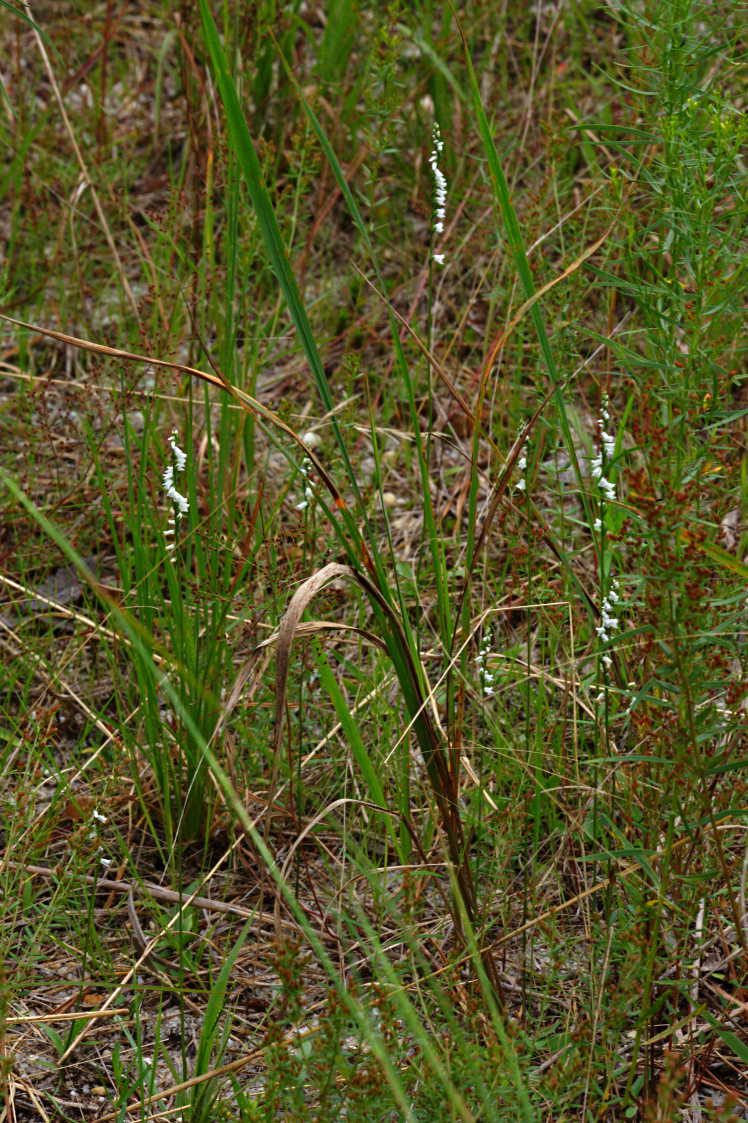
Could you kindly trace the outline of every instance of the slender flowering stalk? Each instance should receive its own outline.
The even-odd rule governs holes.
[[[492,697],[495,692],[495,675],[486,665],[486,660],[490,652],[490,640],[487,636],[483,641],[475,660],[478,671],[484,697]]]
[[[601,622],[596,628],[597,635],[603,644],[608,644],[612,638],[614,632],[620,628],[619,618],[615,615],[620,599],[617,582],[613,579],[601,607]],[[612,664],[612,657],[606,652],[602,656],[603,664],[609,669]]]
[[[304,484],[304,497],[296,506],[296,510],[304,510],[308,507],[310,502],[314,497],[314,492],[309,479],[310,466],[305,460],[300,466],[300,471]]]
[[[444,146],[438,123],[434,122],[432,140],[432,149],[429,162],[434,180],[435,208],[434,235],[443,234],[446,215],[447,180],[439,166],[439,158]],[[443,265],[445,260],[445,253],[436,251],[433,255],[433,260],[438,264]]]
[[[599,420],[601,448],[591,459],[591,474],[600,491],[602,502],[615,500],[616,496],[615,485],[607,474],[608,465],[615,452],[615,437],[610,434],[606,428],[611,423],[606,398],[601,407],[601,412]]]
[[[600,494],[600,512],[593,525],[593,530],[601,539],[600,555],[601,559],[601,584],[604,585],[607,568],[604,563],[604,556],[606,543],[605,528],[606,524],[605,515],[607,503],[616,498],[615,486],[608,474],[609,465],[615,453],[616,439],[610,432],[611,420],[606,396],[602,402],[599,420],[600,432],[600,446],[598,451],[591,459],[591,474],[598,487]],[[612,578],[609,582],[601,607],[601,621],[595,630],[602,645],[610,645],[614,633],[620,626],[618,615],[620,600],[620,594],[616,580]],[[601,658],[607,672],[612,667],[612,657],[606,649],[602,654]],[[597,700],[602,702],[605,697],[604,691]]]
[[[177,490],[174,482],[175,474],[183,472],[186,465],[186,453],[176,444],[176,431],[173,431],[168,439],[172,452],[172,463],[166,467],[163,476],[163,486],[168,498],[172,504],[172,512],[170,516],[168,526],[164,533],[168,537],[174,537],[176,526],[182,516],[187,514],[189,510],[189,500]],[[172,552],[175,548],[175,540],[166,546],[168,551]]]

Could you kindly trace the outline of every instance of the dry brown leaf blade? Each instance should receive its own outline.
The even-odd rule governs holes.
[[[308,605],[321,590],[334,580],[343,577],[357,577],[355,572],[348,564],[330,563],[314,573],[303,582],[294,593],[279,626],[277,635],[276,692],[275,723],[273,753],[273,766],[270,796],[271,802],[274,797],[279,767],[283,712],[285,705],[292,644],[301,622],[301,618]]]

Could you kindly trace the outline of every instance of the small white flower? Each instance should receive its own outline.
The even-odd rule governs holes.
[[[93,818],[98,822],[103,824],[107,822],[107,818],[96,809],[93,812]]]
[[[517,468],[519,473],[523,473],[526,471],[527,463],[527,457],[526,450],[524,447],[517,461]],[[515,490],[522,491],[526,491],[526,478],[523,476],[514,484]]]
[[[177,472],[181,472],[184,471],[186,464],[186,454],[176,443],[177,430],[173,430],[169,438],[169,442],[173,452],[176,465]]]

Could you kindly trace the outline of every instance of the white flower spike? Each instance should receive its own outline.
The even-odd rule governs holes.
[[[186,466],[187,455],[176,443],[176,430],[170,434],[169,441],[173,458],[173,463],[167,466],[163,475],[163,486],[168,498],[173,506],[173,511],[170,517],[168,526],[164,533],[166,537],[174,535],[176,526],[180,518],[189,512],[189,500],[177,490],[174,480],[175,474],[183,472]],[[168,551],[173,552],[176,543],[172,541],[167,547]]]
[[[438,123],[434,123],[432,137],[432,149],[429,161],[434,181],[435,202],[436,206],[435,212],[434,235],[443,234],[446,215],[447,181],[439,166],[439,158],[444,146]],[[433,261],[440,265],[445,265],[445,256],[444,252],[433,253]]]
[[[606,474],[607,467],[615,452],[616,438],[607,430],[610,423],[610,417],[607,406],[607,399],[605,399],[601,407],[601,412],[599,420],[600,430],[601,450],[590,459],[592,477],[605,500],[616,500],[616,487]]]
[[[310,502],[314,497],[314,491],[309,481],[310,465],[304,460],[300,466],[300,473],[304,482],[304,498],[296,505],[296,509],[302,511],[308,507]]]

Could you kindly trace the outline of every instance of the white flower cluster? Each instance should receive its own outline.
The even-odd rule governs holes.
[[[176,443],[176,431],[172,431],[169,441],[173,456],[173,463],[167,466],[163,475],[163,486],[168,498],[174,504],[168,527],[164,534],[168,536],[174,535],[176,525],[182,515],[186,515],[189,510],[189,500],[177,490],[174,482],[175,472],[180,473],[184,471],[186,464],[186,454]],[[176,543],[172,542],[166,549],[173,551]]]
[[[609,590],[603,601],[601,608],[601,622],[596,628],[596,632],[602,643],[608,643],[612,637],[612,633],[620,628],[620,623],[618,617],[614,615],[616,608],[620,601],[620,596],[617,583],[614,579],[610,584]],[[602,657],[603,662],[608,669],[612,664],[612,657],[606,653]]]
[[[444,146],[438,123],[434,123],[432,139],[433,146],[429,161],[434,180],[435,188],[436,213],[434,225],[434,233],[439,234],[443,232],[446,212],[447,183],[446,178],[438,165],[439,158]],[[445,253],[433,253],[433,259],[437,264],[444,265]]]
[[[606,500],[615,500],[616,492],[614,484],[606,475],[606,469],[609,461],[613,458],[616,441],[607,428],[611,422],[606,400],[602,405],[599,421],[601,432],[601,447],[599,452],[591,458],[591,475]],[[599,519],[594,528],[599,532],[600,528]]]
[[[314,493],[309,480],[310,465],[305,461],[300,466],[300,471],[304,484],[304,498],[296,506],[296,510],[303,510],[307,508],[310,502],[314,497]]]
[[[92,816],[95,823],[104,824],[107,822],[107,818],[95,808],[92,814]],[[97,827],[93,825],[87,836],[90,841],[97,839]],[[97,853],[101,851],[102,847],[99,847],[99,851]]]
[[[490,652],[490,641],[487,636],[482,643],[475,661],[478,671],[484,697],[492,697],[495,692],[495,676],[492,671],[486,667],[486,660]]]

